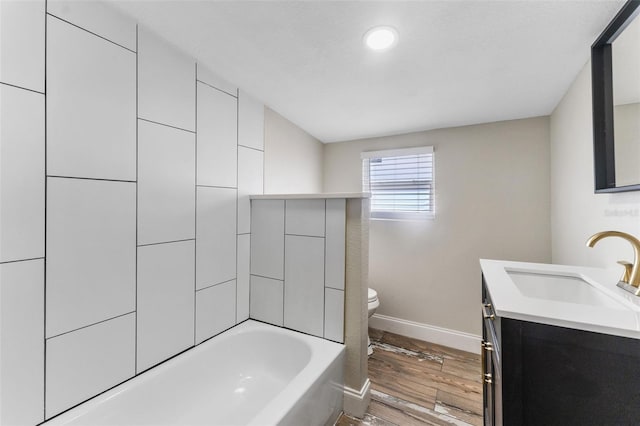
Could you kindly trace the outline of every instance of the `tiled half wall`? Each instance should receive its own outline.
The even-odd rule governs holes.
[[[249,317],[250,195],[263,193],[263,105],[199,65],[197,61],[112,8],[93,1],[0,1],[0,24],[2,28],[0,83],[0,424],[37,424],[156,365]]]
[[[346,200],[342,198],[325,199],[252,199],[251,204],[251,277],[250,314],[251,318],[342,343],[344,339],[345,244]]]

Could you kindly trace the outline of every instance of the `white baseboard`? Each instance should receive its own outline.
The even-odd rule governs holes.
[[[480,348],[481,336],[449,329],[439,327],[388,316],[374,314],[369,320],[370,327],[438,344],[473,353],[480,354]]]
[[[360,390],[356,390],[344,385],[344,404],[343,411],[351,417],[362,418],[366,412],[370,402],[370,387],[371,383],[368,377]]]

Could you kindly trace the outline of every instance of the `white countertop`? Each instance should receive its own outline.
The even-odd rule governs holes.
[[[267,200],[271,199],[275,200],[290,199],[331,199],[342,198],[346,199],[361,198],[369,198],[371,194],[367,193],[310,193],[306,194],[274,194],[252,195],[251,194],[250,199]]]
[[[481,259],[480,264],[495,312],[497,316],[570,328],[628,337],[640,338],[640,298],[617,287],[621,271],[595,268]],[[514,282],[508,272],[514,273],[557,275],[570,278],[578,278],[583,280],[594,289],[608,297],[611,302],[606,306],[596,306],[585,303],[555,300],[525,296]]]

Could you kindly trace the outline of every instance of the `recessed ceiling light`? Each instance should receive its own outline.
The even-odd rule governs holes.
[[[393,27],[385,26],[380,26],[369,29],[364,35],[363,40],[366,46],[371,49],[376,51],[389,49],[397,44],[398,38],[398,33]]]

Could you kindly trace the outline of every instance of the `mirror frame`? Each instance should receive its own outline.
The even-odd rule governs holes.
[[[591,47],[592,87],[594,158],[595,193],[603,193],[620,192],[640,190],[640,183],[626,186],[616,186],[615,177],[614,122],[613,91],[612,53],[611,44],[640,12],[640,0],[628,0]]]

